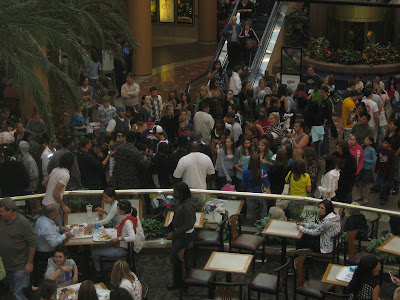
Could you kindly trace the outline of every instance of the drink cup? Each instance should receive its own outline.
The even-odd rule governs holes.
[[[72,280],[72,276],[71,272],[72,274],[71,270],[65,272],[65,277],[66,281],[71,281]]]
[[[84,225],[79,225],[78,232],[78,236],[81,237],[84,235]]]
[[[76,226],[72,228],[72,232],[74,237],[77,237],[78,236],[79,228],[80,227]]]
[[[86,208],[89,219],[92,215],[92,213],[93,205],[86,205]]]

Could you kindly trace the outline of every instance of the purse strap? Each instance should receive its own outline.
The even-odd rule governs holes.
[[[292,173],[290,170],[288,180],[286,183],[290,185]]]

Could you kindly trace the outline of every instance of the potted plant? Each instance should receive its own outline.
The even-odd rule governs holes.
[[[164,221],[160,221],[155,219],[142,219],[141,222],[145,236],[146,239],[152,239],[156,238],[163,237],[166,235],[167,229],[162,225],[164,225]]]
[[[310,20],[309,13],[308,9],[304,8],[305,9],[297,9],[292,11],[286,15],[286,20],[289,26],[289,29],[287,34],[291,42],[291,46],[303,46],[309,42],[310,36]]]

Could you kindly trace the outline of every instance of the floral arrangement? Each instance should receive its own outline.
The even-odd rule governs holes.
[[[400,62],[400,51],[390,43],[383,45],[378,43],[372,44],[368,44],[363,51],[358,51],[343,49],[331,49],[329,40],[325,37],[320,37],[318,38],[311,38],[311,41],[305,51],[306,54],[313,59],[320,61],[349,65],[358,64],[367,64],[371,65],[382,64],[386,64]]]

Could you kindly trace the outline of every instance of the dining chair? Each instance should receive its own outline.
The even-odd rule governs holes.
[[[321,291],[325,298],[323,299],[330,299],[334,300],[341,299],[349,299],[350,295],[349,294],[345,294],[337,293],[329,291]]]
[[[107,263],[113,263],[119,260],[125,260],[127,261],[130,268],[135,274],[136,272],[136,266],[135,253],[133,245],[133,242],[129,242],[131,243],[128,243],[128,250],[126,255],[119,257],[100,257],[100,270],[101,272],[105,271],[104,268],[104,264]]]
[[[257,236],[253,234],[241,234],[241,219],[242,215],[236,214],[229,217],[229,223],[229,252],[233,252],[232,249],[238,249],[240,254],[243,250],[243,252],[249,252],[254,255],[253,266],[252,270],[254,275],[255,271],[255,264],[256,252],[262,244],[262,261],[264,264],[265,256],[265,237]]]
[[[293,299],[296,300],[297,293],[299,295],[305,296],[305,298],[320,299],[324,299],[324,296],[321,291],[324,290],[332,290],[333,286],[321,282],[321,280],[315,279],[308,279],[308,273],[307,264],[305,264],[306,256],[298,256],[294,261],[295,274],[294,279],[294,294]]]
[[[377,217],[373,220],[369,222],[370,226],[370,233],[369,238],[374,239],[376,239],[378,237],[379,223],[380,220],[382,216],[382,214],[377,214]]]
[[[241,283],[221,282],[211,282],[214,287],[214,295],[213,299],[218,300],[245,300],[247,295],[246,294],[246,290],[243,288],[247,286],[247,284],[245,283]]]
[[[182,299],[184,290],[187,295],[188,287],[193,286],[204,288],[208,288],[208,298],[212,298],[213,291],[213,287],[212,282],[215,278],[216,273],[214,271],[210,271],[199,269],[193,269],[195,268],[189,270],[186,265],[187,259],[185,255],[186,249],[182,249],[179,254],[179,256],[182,262],[183,273],[183,285],[180,290],[180,299]]]
[[[357,252],[356,245],[356,238],[359,234],[360,230],[353,230],[346,233],[346,239],[347,243],[346,246],[348,247],[344,247],[344,264],[347,265],[358,265],[361,259],[366,256],[370,255],[374,255],[375,254],[368,253],[370,252],[361,251],[361,239],[358,240],[358,250]],[[378,261],[381,265],[380,276],[380,284],[382,285],[383,276],[384,260],[383,258],[377,255],[375,255]],[[349,258],[347,258],[347,251],[348,253]]]
[[[221,214],[222,220],[219,224],[219,232],[210,230],[200,230],[196,231],[196,235],[193,244],[193,266],[196,267],[195,260],[198,248],[205,248],[203,247],[212,248],[218,248],[218,251],[223,252],[224,250],[224,233],[226,224],[228,220],[228,211],[225,210],[225,212]]]
[[[248,285],[248,300],[252,299],[251,298],[251,292],[254,291],[258,293],[258,299],[260,299],[260,294],[263,293],[271,294],[275,295],[277,300],[279,299],[279,294],[283,291],[285,295],[285,299],[288,300],[288,272],[289,266],[291,261],[289,257],[286,256],[286,262],[278,268],[273,271],[275,275],[263,273],[259,273],[252,279]]]

